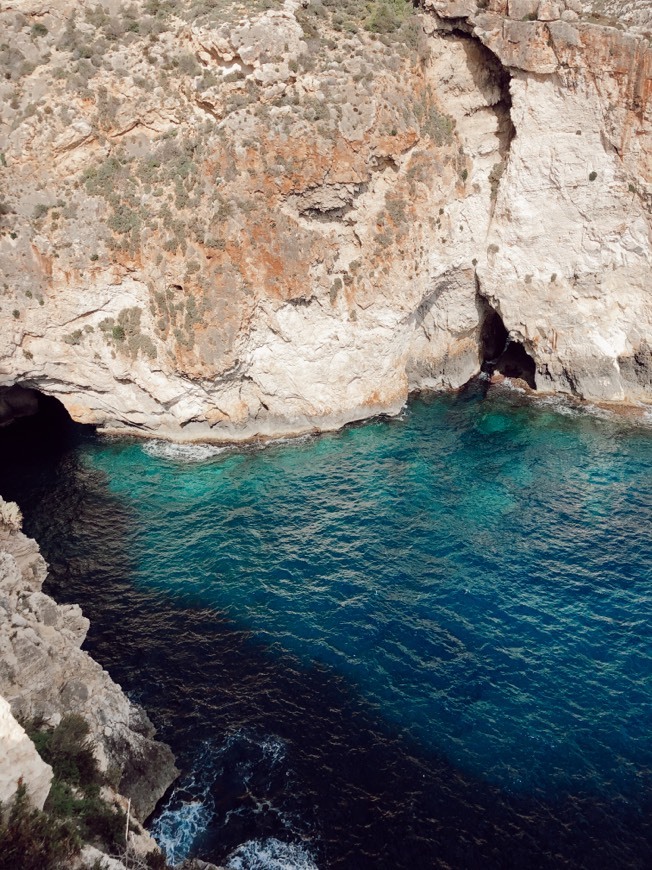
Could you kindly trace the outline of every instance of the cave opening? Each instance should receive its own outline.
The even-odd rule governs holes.
[[[63,451],[77,443],[81,436],[94,431],[94,427],[75,423],[60,400],[39,390],[23,384],[0,386],[0,469],[10,463],[30,457],[35,460],[39,457],[48,456]]]
[[[531,389],[536,390],[536,364],[521,342],[511,338],[500,314],[487,301],[482,299],[482,323],[480,333],[480,345],[481,371],[491,377],[495,372],[505,377],[519,379],[525,382]]]

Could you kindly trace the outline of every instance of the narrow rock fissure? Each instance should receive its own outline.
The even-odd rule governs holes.
[[[475,43],[483,56],[485,67],[492,72],[492,77],[500,93],[500,98],[491,107],[495,114],[498,122],[497,134],[499,159],[494,166],[489,177],[491,192],[490,219],[492,219],[501,178],[506,168],[512,142],[516,135],[516,129],[512,119],[512,99],[510,87],[512,76],[509,70],[495,53],[477,37],[473,31],[473,25],[465,18],[443,18],[431,9],[425,9],[421,6],[422,10],[437,20],[440,33],[447,33],[451,38]],[[476,83],[481,90],[486,84],[480,78]]]
[[[496,63],[496,76],[501,92],[501,99],[493,106],[498,122],[498,147],[500,159],[494,166],[489,176],[491,191],[490,224],[494,211],[501,179],[507,166],[512,142],[516,135],[516,129],[513,123],[511,114],[512,106],[512,101],[510,88],[511,76],[509,72],[489,49],[486,49],[487,55]]]

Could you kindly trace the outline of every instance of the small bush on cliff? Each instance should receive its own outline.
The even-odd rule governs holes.
[[[124,813],[103,800],[100,795],[100,786],[105,782],[97,764],[89,737],[89,725],[81,715],[68,714],[55,729],[44,728],[42,721],[35,720],[25,723],[25,727],[42,758],[52,766],[54,775],[50,791],[42,815],[54,825],[68,825],[80,842],[94,841],[113,849],[123,847],[126,821]]]
[[[375,8],[365,28],[374,33],[386,34],[395,32],[401,25],[401,19],[394,6],[387,3],[380,3]]]
[[[69,714],[63,718],[58,726],[52,730],[44,730],[36,723],[26,728],[42,758],[53,767],[54,778],[86,790],[96,791],[103,780],[97,764],[88,735],[89,727],[85,719],[77,714]]]
[[[21,781],[12,804],[4,819],[0,811],[0,870],[49,870],[66,865],[72,857],[80,851],[81,841],[73,823],[69,820],[55,819],[46,813],[30,807],[25,786]]]
[[[123,812],[111,806],[101,799],[98,792],[81,795],[68,784],[59,780],[54,780],[44,809],[54,818],[74,820],[81,838],[85,842],[90,841],[97,842],[113,850],[124,846],[126,818]]]

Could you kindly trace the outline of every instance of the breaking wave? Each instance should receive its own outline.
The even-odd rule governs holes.
[[[299,844],[283,842],[275,838],[249,840],[244,843],[229,855],[226,862],[226,870],[319,870],[312,854],[309,850]]]
[[[144,452],[153,457],[176,463],[194,463],[206,461],[228,450],[228,447],[208,444],[188,444],[169,442],[158,440],[153,440],[145,442],[142,448]]]
[[[198,755],[189,761],[190,772],[181,778],[151,826],[151,832],[161,847],[169,863],[174,864],[196,853],[207,836],[233,842],[239,831],[272,822],[274,829],[292,838],[306,839],[306,831],[299,815],[284,807],[284,794],[291,780],[286,743],[275,735],[261,735],[242,727],[227,734],[222,743],[206,742]],[[309,863],[287,863],[294,854],[299,855],[298,846],[271,839],[262,844],[253,839],[237,849],[234,860],[248,861],[253,856],[278,856],[275,863],[266,864],[254,863],[235,864],[236,867],[309,868]],[[260,846],[257,852],[253,844]]]
[[[215,814],[215,805],[212,789],[216,776],[215,768],[219,751],[207,741],[194,759],[189,772],[182,776],[174,787],[164,807],[151,826],[151,833],[161,848],[169,864],[175,864],[186,858],[198,840],[207,830]]]

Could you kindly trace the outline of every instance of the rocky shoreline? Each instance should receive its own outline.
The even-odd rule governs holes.
[[[290,425],[283,420],[275,427],[269,424],[263,431],[254,423],[235,432],[213,432],[200,436],[185,438],[176,431],[149,432],[131,428],[101,428],[99,434],[111,438],[133,438],[144,441],[162,441],[180,445],[206,445],[218,447],[240,447],[303,438],[337,431],[349,425],[361,423],[380,417],[393,417],[399,415],[406,407],[409,401],[422,395],[443,394],[457,394],[465,385],[456,388],[434,390],[425,388],[411,390],[406,399],[395,407],[383,407],[361,415],[353,414],[320,421],[320,426],[307,422],[304,426]],[[587,399],[559,391],[534,390],[522,379],[496,375],[491,379],[490,388],[499,387],[524,392],[534,399],[549,399],[556,398],[579,408],[595,408],[633,420],[646,418],[652,414],[652,403],[647,401],[623,400],[612,401]]]
[[[0,694],[5,700],[0,710],[0,728],[4,745],[14,748],[13,755],[8,752],[0,765],[0,800],[4,803],[11,799],[21,778],[33,805],[42,808],[49,790],[51,777],[18,722],[39,721],[52,728],[72,713],[82,717],[89,727],[89,736],[99,769],[110,784],[102,789],[103,799],[130,814],[133,821],[129,835],[129,846],[140,856],[158,848],[139,823],[144,821],[179,773],[169,746],[154,739],[155,730],[143,709],[131,702],[103,668],[81,649],[89,624],[78,605],[59,605],[40,589],[47,575],[47,566],[35,541],[21,531],[22,520],[18,505],[0,499]],[[90,850],[91,864],[97,859],[96,850]]]

